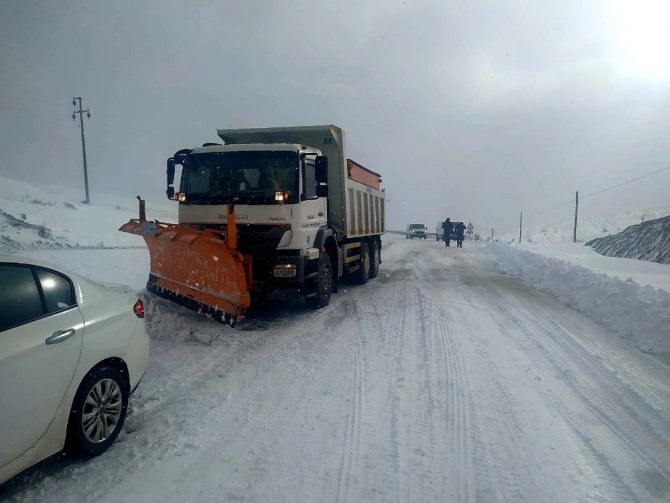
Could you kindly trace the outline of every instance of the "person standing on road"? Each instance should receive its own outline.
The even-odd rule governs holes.
[[[448,248],[450,245],[451,233],[453,230],[452,224],[449,217],[447,217],[445,221],[444,221],[442,225],[444,236],[445,243]]]
[[[462,247],[464,237],[464,233],[466,228],[463,222],[459,222],[456,224],[455,231],[457,239],[457,247]]]

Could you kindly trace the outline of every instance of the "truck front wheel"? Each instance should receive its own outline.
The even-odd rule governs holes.
[[[310,285],[307,287],[305,297],[308,306],[313,309],[317,309],[328,306],[333,287],[333,282],[332,265],[328,253],[321,253],[319,258],[318,269],[316,276],[310,279]]]

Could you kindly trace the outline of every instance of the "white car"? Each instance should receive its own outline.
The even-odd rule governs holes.
[[[102,285],[43,262],[11,255],[0,255],[0,484],[39,461],[64,449],[85,456],[99,455],[112,444],[121,430],[126,414],[128,398],[143,376],[148,359],[149,341],[145,328],[143,303],[129,288]]]

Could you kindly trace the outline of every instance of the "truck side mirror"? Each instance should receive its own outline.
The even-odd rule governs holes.
[[[317,183],[327,183],[328,173],[328,158],[325,156],[316,156],[315,163],[315,177]]]
[[[169,200],[174,198],[174,187],[173,187],[175,171],[175,165],[174,158],[169,158],[167,161],[167,166],[166,170],[167,178],[167,187],[166,194]]]
[[[326,185],[317,185],[316,188],[316,193],[317,197],[328,197],[328,186]]]

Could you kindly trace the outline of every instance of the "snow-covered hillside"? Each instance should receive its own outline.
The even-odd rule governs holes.
[[[670,215],[670,205],[647,209],[629,210],[611,215],[595,217],[579,217],[577,228],[577,241],[582,243],[600,237],[616,234],[633,225]],[[574,222],[571,218],[555,223],[546,223],[541,221],[541,216],[535,216],[530,218],[533,222],[540,220],[540,223],[530,223],[527,216],[522,231],[521,243],[573,243]],[[519,238],[518,229],[517,231],[504,233],[493,238],[498,241],[508,243],[517,243]]]
[[[623,231],[615,235],[590,240],[587,244],[599,253],[607,256],[616,257],[632,258],[666,264],[670,264],[670,216],[652,220],[628,227]]]
[[[55,188],[40,188],[0,176],[0,250],[10,250],[38,248],[89,247],[121,247],[144,246],[142,237],[118,232],[119,226],[138,215],[138,203],[133,192],[123,196],[93,193],[92,204],[86,205],[80,201],[81,195],[71,189]],[[167,221],[176,221],[177,206],[169,201],[149,196],[147,203],[147,218]]]

